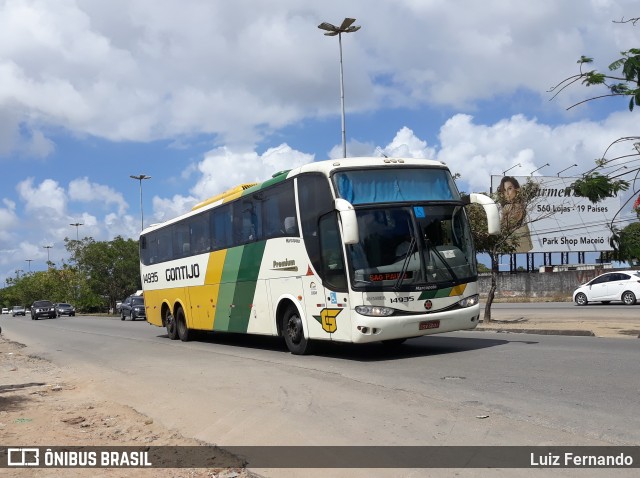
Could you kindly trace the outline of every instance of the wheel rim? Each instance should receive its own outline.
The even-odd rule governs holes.
[[[579,294],[576,298],[576,302],[581,305],[584,305],[586,302],[586,296],[583,294]]]
[[[172,314],[171,313],[167,313],[166,320],[166,327],[169,334],[175,333],[175,329],[176,325],[175,320]]]
[[[301,319],[298,315],[294,315],[289,318],[287,325],[287,333],[292,343],[297,344],[302,340],[303,334],[302,323]]]
[[[635,296],[631,293],[628,292],[623,295],[623,302],[628,305],[633,303],[634,301],[635,303]]]

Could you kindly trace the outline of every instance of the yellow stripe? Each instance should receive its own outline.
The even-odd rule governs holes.
[[[467,284],[460,284],[458,285],[453,287],[449,295],[450,297],[455,296],[461,296],[464,292],[466,288]]]

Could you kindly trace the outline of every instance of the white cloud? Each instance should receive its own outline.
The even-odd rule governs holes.
[[[18,232],[17,230],[18,218],[15,211],[17,205],[13,201],[6,199],[3,200],[4,207],[0,207],[0,248],[4,248],[6,242],[14,236]]]
[[[33,178],[29,178],[20,182],[17,186],[18,193],[25,204],[27,211],[39,213],[45,215],[62,215],[66,208],[67,199],[64,189],[60,187],[56,181],[49,179],[43,180],[39,185],[35,186]]]
[[[76,134],[89,134],[109,139],[144,141],[216,133],[221,143],[233,147],[242,142],[253,144],[263,135],[311,116],[335,115],[337,67],[335,39],[324,37],[315,26],[343,6],[336,0],[330,0],[318,5],[289,0],[246,7],[243,2],[213,2],[192,0],[178,3],[141,0],[100,2],[48,2],[41,0],[17,0],[0,4],[0,118],[6,118],[9,137],[0,137],[0,152],[21,146],[41,155],[50,153],[52,146],[41,132],[43,126],[64,127]],[[576,71],[575,60],[587,52],[606,65],[611,53],[625,49],[636,40],[631,28],[610,22],[630,13],[636,5],[629,0],[597,2],[543,0],[527,3],[525,15],[519,2],[461,0],[454,7],[448,2],[420,2],[413,0],[379,2],[355,1],[350,4],[363,29],[344,38],[345,85],[348,96],[347,107],[353,111],[373,111],[384,105],[420,106],[437,104],[471,108],[477,100],[525,90],[547,99],[546,89]],[[564,94],[551,108],[557,108],[583,94],[584,89]],[[25,145],[14,141],[19,125],[31,140]]]
[[[470,115],[455,115],[440,128],[440,146],[436,158],[447,163],[452,172],[461,174],[461,181],[469,185],[472,191],[488,191],[491,174],[499,174],[519,163],[523,166],[512,169],[510,173],[516,175],[527,175],[547,163],[551,165],[540,170],[536,174],[553,176],[563,169],[575,163],[579,165],[565,174],[580,174],[595,166],[594,160],[604,154],[608,145],[617,138],[634,134],[635,124],[629,121],[629,113],[623,112],[613,114],[604,122],[583,121],[557,126],[551,126],[539,123],[536,119],[529,119],[522,115],[517,115],[490,125],[475,124]],[[624,153],[625,146],[629,155],[631,146],[627,143],[611,150],[608,157],[612,158]],[[611,165],[617,167],[615,162]]]
[[[128,206],[121,193],[108,186],[90,182],[88,177],[75,179],[70,182],[68,192],[70,200],[85,202],[97,201],[103,203],[108,206],[113,205],[117,206],[119,214],[123,214],[127,210]]]
[[[173,198],[161,198],[157,196],[154,196],[153,201],[153,215],[155,222],[163,222],[178,216],[187,212],[196,204],[200,201],[192,196],[185,197],[178,195],[174,195]]]
[[[390,144],[385,147],[384,151],[387,156],[400,157],[435,159],[436,152],[434,148],[429,148],[426,142],[417,138],[412,130],[406,127],[402,127],[398,132]]]
[[[226,147],[218,148],[207,153],[204,160],[199,163],[198,168],[202,176],[195,186],[191,190],[192,195],[200,199],[210,197],[240,184],[250,182],[261,182],[268,179],[277,172],[292,169],[312,161],[315,156],[293,150],[290,146],[283,144],[277,147],[269,149],[260,155],[253,151],[238,152]]]

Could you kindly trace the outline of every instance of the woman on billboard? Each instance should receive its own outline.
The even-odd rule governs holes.
[[[527,221],[527,211],[526,204],[520,194],[520,184],[514,177],[508,176],[504,176],[501,181],[497,191],[502,205],[501,221],[501,225],[504,230],[512,230],[516,228],[513,234],[518,242],[515,253],[526,253],[533,249],[533,246]]]

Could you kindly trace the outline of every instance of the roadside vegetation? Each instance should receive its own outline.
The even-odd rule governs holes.
[[[69,262],[59,265],[49,262],[47,270],[25,273],[16,272],[16,276],[6,280],[6,286],[0,290],[0,305],[9,308],[15,305],[22,305],[28,308],[35,300],[45,299],[54,302],[72,302],[80,312],[100,312],[115,311],[116,302],[133,293],[141,288],[139,266],[138,241],[117,236],[112,241],[96,241],[92,238],[85,238],[81,240],[73,240],[65,239],[65,245],[70,257]]]
[[[623,205],[618,213],[635,199],[633,207],[640,220],[640,185],[637,180],[640,175],[640,167],[637,163],[640,152],[640,135],[619,138],[611,142],[602,156],[594,160],[595,166],[586,172],[571,185],[575,194],[596,203],[608,197],[614,197],[620,192],[631,189],[630,199]],[[601,72],[595,69],[589,69],[595,59],[583,55],[577,62],[579,66],[578,73],[566,78],[550,89],[553,94],[552,100],[568,88],[577,84],[586,87],[594,87],[603,93],[588,97],[566,108],[571,109],[585,103],[605,98],[621,98],[625,100],[625,105],[631,113],[637,113],[640,102],[640,48],[630,48],[626,51],[621,51],[619,57],[610,63],[607,72]],[[611,244],[613,251],[610,255],[610,260],[625,261],[636,263],[640,262],[640,232],[638,223],[634,222],[621,229],[612,222],[609,226],[612,232]],[[612,147],[624,143],[629,144],[631,153],[613,157],[607,157]],[[613,21],[625,28],[639,26],[640,16]],[[603,172],[608,168],[612,169],[610,173]],[[624,173],[615,173],[624,168]],[[633,180],[624,179],[633,177]]]

